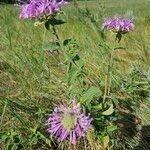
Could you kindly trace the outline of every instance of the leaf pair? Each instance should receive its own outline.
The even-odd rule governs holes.
[[[50,25],[51,26],[61,25],[65,23],[65,21],[57,19],[53,17],[49,19],[45,22],[45,27],[48,31],[50,29]]]

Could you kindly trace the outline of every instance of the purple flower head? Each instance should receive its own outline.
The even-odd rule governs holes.
[[[77,105],[76,100],[72,100],[72,107],[70,107],[66,104],[55,107],[55,108],[52,114],[49,115],[48,124],[49,128],[47,130],[52,136],[56,137],[62,141],[67,140],[71,143],[75,145],[80,138],[84,136],[88,129],[90,128],[92,119],[88,116],[81,112],[81,108]]]
[[[20,10],[21,8],[20,14],[20,18],[23,19],[38,19],[43,16],[47,16],[54,15],[62,9],[60,8],[68,3],[66,0],[30,0],[25,4],[21,5]]]
[[[103,24],[103,28],[107,30],[110,30],[116,33],[127,33],[131,31],[133,31],[134,27],[133,21],[130,19],[126,19],[119,17],[115,17],[113,18],[109,18],[105,19],[104,23]]]

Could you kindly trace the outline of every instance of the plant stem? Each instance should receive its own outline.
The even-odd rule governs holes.
[[[62,44],[58,34],[56,30],[55,26],[52,26],[53,35],[55,36],[57,41],[59,44],[60,50],[62,50],[61,53],[62,51],[64,55],[67,55],[65,51],[64,52],[63,44]],[[61,62],[60,53],[58,49],[57,51],[59,62],[60,64]]]
[[[112,77],[112,70],[113,62],[113,58],[114,46],[113,49],[110,54],[110,60],[109,64],[108,77],[109,82],[108,80],[109,83],[107,84],[109,85],[107,91],[107,96],[111,95],[110,94],[111,87]]]
[[[56,38],[59,43],[60,43],[60,39],[56,30],[55,26],[52,26],[53,34]]]
[[[109,61],[107,73],[105,77],[105,87],[103,99],[103,103],[107,102],[106,101],[106,97],[107,99],[110,95],[111,86],[112,82],[112,73],[113,59],[113,55],[115,48],[115,43],[114,41],[113,47],[110,53],[110,60]]]
[[[59,43],[60,47],[60,49],[62,49],[61,42],[58,34],[54,25],[52,27],[53,34],[56,38],[58,43]],[[59,53],[60,55],[59,50],[57,50],[58,57],[59,61],[59,63],[61,63],[61,59]]]
[[[107,96],[107,89],[108,79],[108,75],[105,75],[105,87],[103,99],[103,103],[104,103]]]

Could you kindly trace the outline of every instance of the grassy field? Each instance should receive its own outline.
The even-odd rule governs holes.
[[[46,111],[50,111],[53,104],[59,102],[70,99],[67,93],[67,87],[63,81],[65,70],[61,68],[61,64],[57,65],[58,58],[49,54],[42,50],[44,46],[50,39],[53,40],[55,39],[51,33],[45,30],[43,25],[35,27],[33,21],[18,20],[19,10],[16,6],[10,5],[0,5],[0,113],[1,117],[0,122],[0,129],[6,132],[12,133],[13,136],[19,133],[25,137],[27,137],[29,133],[24,130],[25,126],[29,127],[35,136],[33,129],[40,128],[40,131],[44,130],[40,125],[46,120],[42,119]],[[132,101],[141,103],[136,111],[141,122],[140,128],[147,127],[144,133],[148,141],[150,132],[150,101],[149,97],[150,89],[150,39],[150,8],[149,10],[150,0],[103,0],[100,4],[98,0],[97,1],[79,2],[78,5],[78,9],[72,4],[65,8],[63,17],[66,23],[57,29],[61,40],[72,38],[76,39],[79,46],[79,53],[85,65],[85,70],[94,84],[98,84],[104,80],[105,70],[107,62],[106,50],[100,47],[101,39],[99,31],[102,27],[102,22],[105,17],[119,14],[125,16],[134,17],[135,27],[134,32],[124,36],[124,37],[120,45],[125,49],[117,50],[115,54],[116,66],[114,66],[120,70],[113,72],[113,80],[115,84],[113,93],[114,93],[123,101],[129,98]],[[145,139],[141,142],[142,135],[139,132],[134,138],[130,139],[131,144],[129,149],[134,149],[140,142],[144,145],[146,145]],[[111,46],[114,36],[112,33],[106,33],[106,39]],[[25,149],[38,149],[38,145],[33,146],[33,143],[27,142]],[[124,93],[120,92],[121,86],[120,84],[124,84],[126,88]],[[91,14],[87,14],[85,8],[89,9]],[[0,148],[5,149],[0,140]],[[46,149],[44,143],[40,149]],[[147,143],[147,150],[150,148]],[[132,142],[136,140],[136,144]],[[91,18],[95,20],[92,22]],[[140,147],[139,149],[144,150]]]

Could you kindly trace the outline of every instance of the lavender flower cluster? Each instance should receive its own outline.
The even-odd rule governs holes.
[[[134,29],[134,25],[131,19],[126,19],[119,17],[115,17],[113,18],[109,18],[105,19],[104,23],[103,24],[103,28],[107,30],[110,30],[116,33],[127,33],[133,30]]]
[[[30,0],[25,4],[21,5],[20,19],[38,19],[44,15],[47,16],[54,15],[61,10],[61,7],[67,4],[67,1],[65,0]]]
[[[48,120],[48,124],[49,126],[48,131],[51,135],[56,137],[62,141],[67,140],[71,143],[75,145],[80,138],[84,136],[88,129],[90,128],[92,119],[88,116],[81,112],[81,108],[77,105],[76,100],[73,100],[72,103],[72,107],[69,107],[67,104],[61,105],[55,108],[52,114],[51,113]]]

